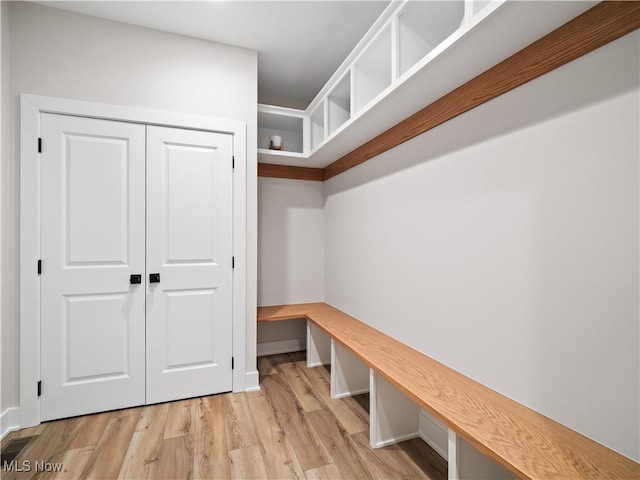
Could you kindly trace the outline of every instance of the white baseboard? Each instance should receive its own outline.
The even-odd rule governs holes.
[[[327,365],[331,365],[331,362],[329,361],[321,361],[310,363],[307,360],[307,367],[310,368],[318,367]]]
[[[419,437],[419,432],[411,432],[413,433],[406,434],[401,436],[388,439],[384,441],[381,441],[376,444],[374,448],[379,448],[395,444],[404,441]]]
[[[259,379],[259,371],[254,371],[252,372],[247,372],[245,379],[245,391],[256,391],[260,390]]]
[[[366,393],[369,393],[369,388],[365,388],[367,389],[363,389],[350,392],[346,392],[338,394],[332,397],[332,398],[337,399],[358,395]]]
[[[295,338],[259,343],[257,345],[257,356],[262,356],[301,351],[306,349],[306,338]]]
[[[419,421],[419,436],[424,441],[438,453],[442,457],[446,460],[448,460],[448,429],[432,416],[423,410],[421,409]]]
[[[0,439],[4,438],[9,432],[19,429],[19,407],[12,407],[4,410],[0,416]]]

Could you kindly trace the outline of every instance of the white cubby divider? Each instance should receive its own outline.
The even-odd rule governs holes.
[[[374,449],[397,443],[409,439],[419,437],[419,422],[420,408],[403,393],[398,390],[379,374],[371,368],[370,376],[370,446]]]
[[[321,330],[310,322],[307,320],[307,367],[313,367],[331,364],[331,345],[332,339]]]
[[[326,138],[326,127],[325,100],[323,100],[310,114],[310,134],[311,150],[315,150]]]
[[[477,14],[488,5],[491,3],[491,0],[464,0],[465,6],[465,21]]]
[[[349,71],[327,97],[328,136],[332,135],[335,131],[349,120],[351,116],[352,107],[351,84],[351,74]]]
[[[369,368],[352,354],[338,342],[331,338],[331,362],[332,368],[330,386],[330,395],[333,399],[356,395],[369,392],[370,387]]]
[[[425,73],[425,67],[481,24],[508,0],[461,0],[419,1],[392,1],[305,110],[301,110],[258,104],[258,137],[259,161],[269,163],[283,163],[301,166],[324,167],[375,134],[380,133],[394,124],[386,124],[380,117],[391,117],[381,108],[375,109],[385,98],[403,87],[408,79],[420,74],[420,83],[428,80],[429,73]],[[285,143],[284,151],[268,150],[268,140],[271,135],[281,135]],[[430,95],[424,91],[430,87],[428,83],[420,85],[420,95],[428,99]],[[328,147],[338,135],[342,141],[335,142],[336,148]],[[347,130],[352,134],[348,136],[341,134]],[[406,116],[414,112],[406,109]],[[396,122],[404,118],[397,115]]]
[[[363,109],[392,83],[392,45],[391,26],[387,25],[365,50],[362,54],[356,61],[353,68],[354,80],[354,109],[356,113]]]
[[[405,5],[398,15],[398,55],[399,63],[398,67],[400,76],[410,69],[460,27],[465,15],[465,0],[458,1],[412,2]]]

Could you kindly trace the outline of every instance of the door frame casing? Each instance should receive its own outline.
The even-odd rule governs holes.
[[[236,160],[233,176],[233,254],[235,259],[232,300],[233,310],[232,326],[234,366],[232,374],[234,392],[246,391],[246,339],[246,228],[247,208],[246,195],[247,161],[246,126],[245,122],[185,114],[95,103],[51,97],[20,94],[20,327],[20,360],[19,377],[20,383],[19,426],[23,428],[40,424],[40,404],[37,392],[37,385],[40,380],[40,349],[41,345],[40,316],[41,301],[40,294],[40,277],[37,271],[37,263],[40,258],[41,214],[41,159],[37,147],[41,132],[41,114],[48,113],[78,116],[142,124],[210,131],[233,135],[233,154]],[[46,262],[42,270],[46,273]]]

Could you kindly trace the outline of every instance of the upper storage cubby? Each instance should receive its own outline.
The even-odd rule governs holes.
[[[259,162],[316,167],[325,165],[345,154],[359,142],[371,137],[372,130],[381,131],[388,127],[386,117],[382,104],[388,105],[387,97],[395,96],[410,77],[424,75],[427,65],[461,37],[483,17],[487,16],[507,0],[406,0],[392,1],[310,104],[305,111],[259,104],[258,126]],[[284,142],[284,151],[269,150],[269,138],[274,135],[281,136]],[[423,77],[418,98],[414,99],[420,104],[432,82],[425,82]],[[348,137],[342,134],[348,130]]]
[[[470,2],[468,0],[466,5],[467,9],[466,15],[471,16],[475,15],[491,3],[491,0],[474,0]]]
[[[323,100],[310,115],[310,128],[311,146],[311,150],[315,150],[325,139],[325,112],[324,106],[325,102]]]
[[[276,113],[277,109],[271,108],[270,111],[258,111],[258,149],[269,149],[270,139],[275,136],[281,137],[283,147],[281,151],[275,150],[275,152],[290,152],[303,154],[304,150],[304,111],[299,111],[298,115],[295,115],[295,111],[291,109],[281,109],[283,113]]]
[[[459,28],[465,15],[465,1],[418,1],[408,3],[398,16],[398,43],[399,75],[403,75]]]
[[[407,0],[391,2],[304,111],[259,104],[259,162],[322,168],[339,159],[434,101],[473,78],[590,8],[590,2],[524,2],[513,0]],[[285,151],[267,150],[270,135],[281,135],[285,143]],[[284,121],[283,116],[293,117],[290,121]]]
[[[328,110],[327,114],[328,118],[328,134],[330,135],[349,120],[351,115],[351,88],[350,81],[351,77],[348,73],[333,90],[329,95],[327,99],[328,105]]]
[[[392,84],[392,55],[391,26],[387,25],[365,50],[360,57],[356,61],[353,67],[354,83],[354,109],[356,113],[361,110],[382,92]]]

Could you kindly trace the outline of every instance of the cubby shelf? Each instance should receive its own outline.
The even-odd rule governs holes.
[[[266,108],[260,108],[258,112],[258,148],[262,150],[268,150],[271,137],[277,135],[281,137],[284,145],[284,150],[273,150],[272,153],[276,153],[284,156],[299,155],[306,151],[304,143],[304,130],[305,116],[304,111],[279,107],[270,107]]]
[[[317,168],[323,168],[404,119],[595,5],[596,1],[574,2],[520,2],[516,0],[483,0],[419,1],[392,1],[306,109],[301,110],[258,104],[258,162]],[[277,134],[284,139],[285,151],[268,150],[269,137]]]
[[[465,13],[465,2],[453,1],[451,2],[413,2],[407,5],[398,15],[398,74],[402,75],[415,65],[461,26]]]
[[[351,115],[351,77],[349,72],[333,90],[327,97],[327,103],[328,135],[332,134],[350,119]]]
[[[391,24],[387,24],[383,29],[364,50],[360,56],[355,62],[352,68],[354,79],[354,109],[356,113],[362,110],[392,83],[392,59]]]

